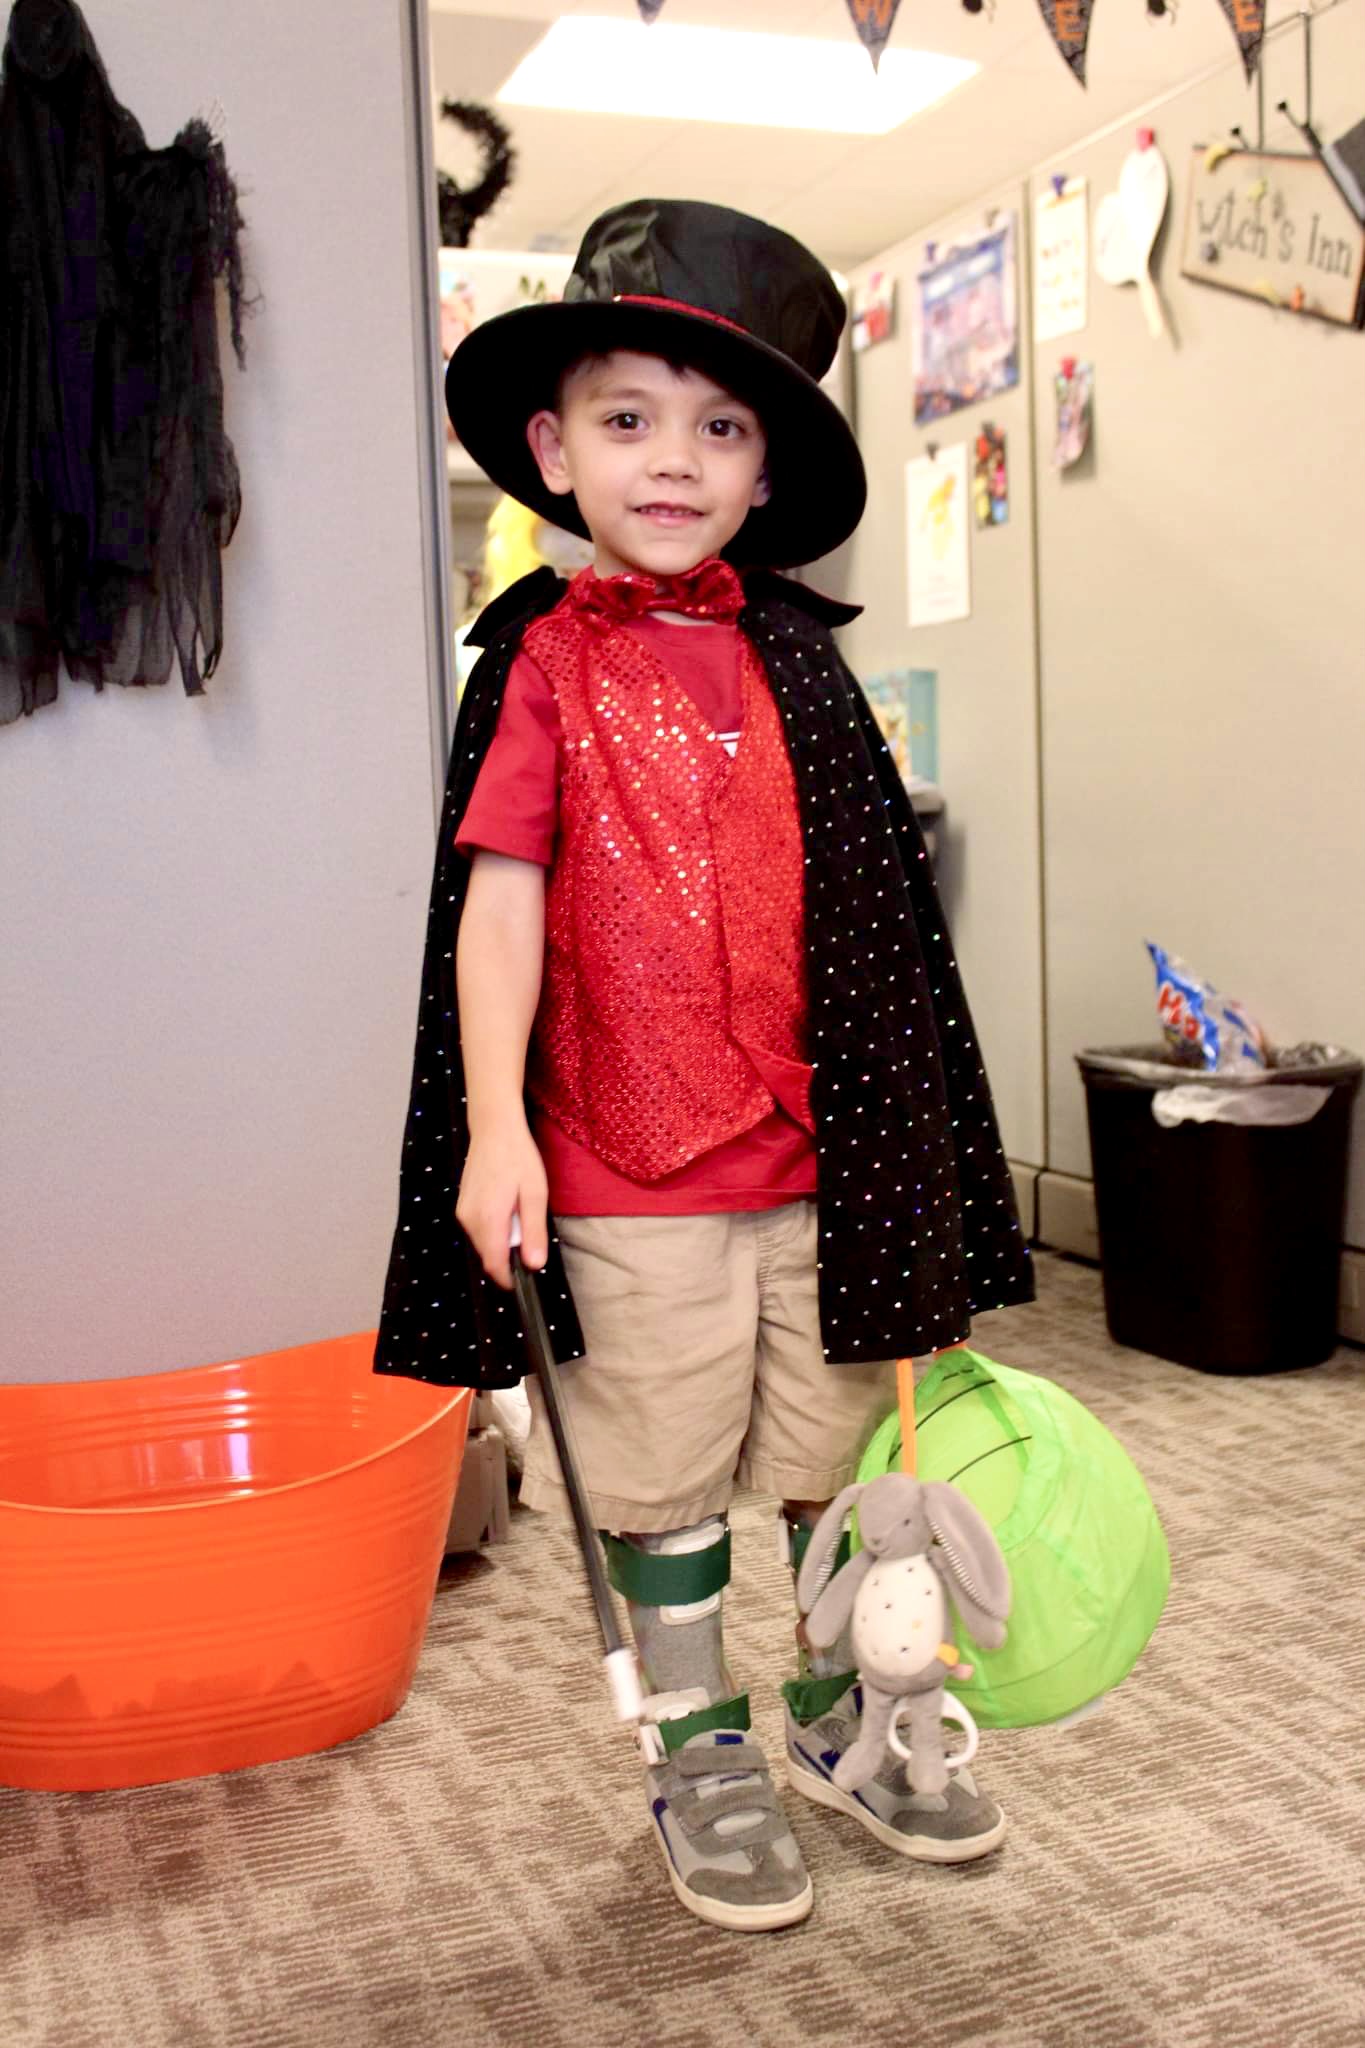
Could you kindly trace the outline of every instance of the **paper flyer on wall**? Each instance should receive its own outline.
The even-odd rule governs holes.
[[[1019,298],[1014,215],[997,220],[993,212],[991,227],[971,240],[941,251],[937,243],[926,244],[927,267],[919,272],[913,347],[915,383],[915,423],[920,427],[1012,388],[1019,382]]]
[[[1042,343],[1084,329],[1087,321],[1088,235],[1088,186],[1085,177],[1056,177],[1037,198],[1035,216],[1034,339]]]
[[[962,442],[906,464],[909,618],[911,628],[946,623],[970,617],[970,522],[967,443]]]

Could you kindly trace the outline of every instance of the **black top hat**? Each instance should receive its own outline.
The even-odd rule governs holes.
[[[850,425],[818,383],[833,362],[846,315],[842,297],[825,267],[792,237],[750,216],[702,202],[644,199],[613,208],[589,227],[560,303],[525,306],[476,326],[451,357],[446,378],[447,408],[467,452],[500,487],[556,525],[587,534],[575,500],[546,490],[526,439],[526,423],[541,408],[553,408],[560,374],[579,358],[620,349],[661,355],[711,376],[758,413],[767,435],[770,501],[751,513],[726,552],[741,566],[789,567],[814,561],[849,537],[864,510],[867,479]]]

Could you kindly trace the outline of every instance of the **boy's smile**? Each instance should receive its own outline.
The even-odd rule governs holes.
[[[633,570],[659,576],[680,574],[722,551],[755,507],[767,501],[765,436],[756,413],[698,370],[674,368],[661,357],[619,351],[575,365],[564,378],[557,413],[542,411],[529,422],[528,437],[547,487],[557,495],[573,493],[594,541],[597,572],[604,576]]]

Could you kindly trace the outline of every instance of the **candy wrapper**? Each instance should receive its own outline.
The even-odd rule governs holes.
[[[1258,1025],[1238,1003],[1224,996],[1190,970],[1182,961],[1148,940],[1157,980],[1157,1008],[1164,1035],[1188,1064],[1198,1063],[1211,1072],[1265,1067],[1269,1064],[1265,1038]]]

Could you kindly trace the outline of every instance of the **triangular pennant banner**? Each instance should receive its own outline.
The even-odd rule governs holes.
[[[1336,143],[1323,149],[1323,162],[1356,218],[1365,224],[1365,120],[1361,120]]]
[[[1050,34],[1077,79],[1084,88],[1086,55],[1093,0],[1039,0],[1040,9]],[[1234,4],[1234,0],[1221,0],[1224,5]]]
[[[664,0],[637,0],[640,15],[646,24],[652,24],[657,18],[663,7]]]
[[[1220,4],[1238,42],[1248,81],[1253,77],[1258,61],[1265,28],[1265,0],[1220,0]]]
[[[847,0],[849,12],[860,39],[869,52],[875,69],[879,66],[881,56],[889,39],[901,0]]]

